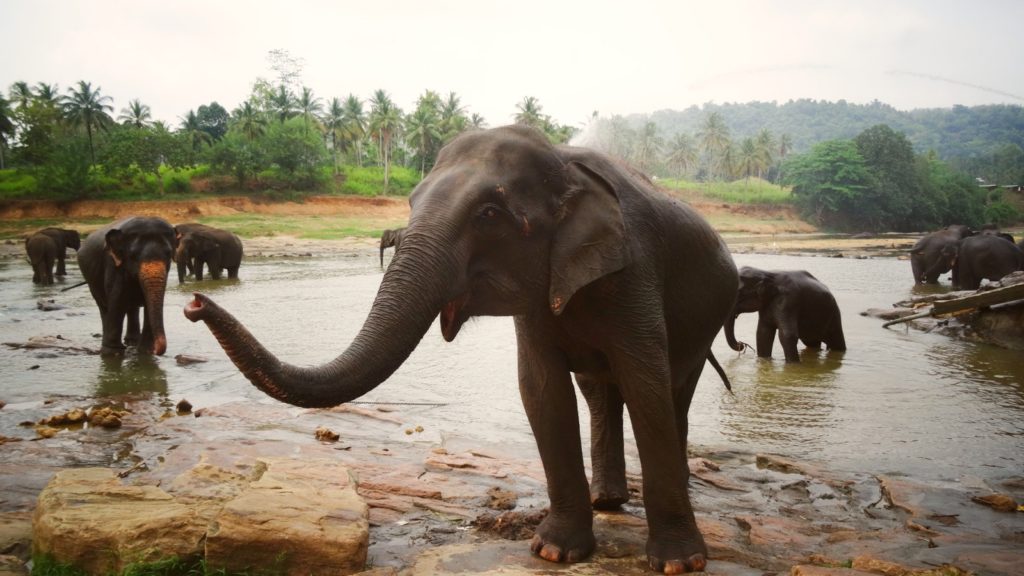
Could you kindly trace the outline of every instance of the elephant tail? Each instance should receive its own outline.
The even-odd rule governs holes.
[[[709,350],[707,356],[707,360],[716,371],[721,379],[726,389],[731,393],[732,391],[731,382],[711,350]]]

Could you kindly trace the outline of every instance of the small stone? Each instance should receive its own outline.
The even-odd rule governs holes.
[[[314,435],[317,440],[324,442],[335,442],[340,439],[340,435],[337,433],[325,427],[321,426],[316,429]]]
[[[422,433],[424,430],[425,429],[421,426],[416,426],[415,431],[418,433]]]
[[[36,428],[37,435],[41,438],[47,439],[52,438],[58,434],[59,430],[48,426],[40,426]]]
[[[193,406],[185,399],[181,399],[176,406],[177,413],[182,413],[184,414],[191,413]]]
[[[1012,497],[1003,494],[995,493],[990,495],[970,498],[973,502],[987,506],[999,512],[1013,512],[1017,510],[1018,505]]]
[[[411,435],[414,433],[413,429],[410,428],[405,430],[405,434],[407,435]]]

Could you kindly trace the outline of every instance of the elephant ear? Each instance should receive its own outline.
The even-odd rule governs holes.
[[[625,239],[626,234],[620,204],[614,188],[603,176],[581,162],[571,161],[565,166],[566,191],[560,200],[557,229],[552,243],[549,303],[551,310],[557,315],[562,313],[571,297],[582,287],[604,276],[625,268],[630,259]]]
[[[124,259],[124,248],[125,240],[123,232],[117,229],[114,229],[107,232],[105,236],[105,250],[109,253],[113,260],[116,267],[120,267]]]

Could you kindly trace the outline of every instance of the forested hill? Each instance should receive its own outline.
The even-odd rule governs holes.
[[[944,109],[921,109],[901,111],[878,101],[867,104],[854,104],[841,100],[835,102],[801,99],[779,104],[772,102],[760,102],[716,104],[710,103],[681,110],[662,110],[646,115],[632,115],[626,118],[634,128],[652,120],[668,140],[678,133],[697,134],[706,118],[712,112],[720,113],[734,139],[756,136],[761,129],[766,128],[776,135],[787,134],[791,137],[795,153],[807,152],[815,143],[836,139],[851,139],[866,129],[879,124],[885,124],[908,137],[918,154],[934,150],[944,160],[965,159],[994,154],[1003,145],[1014,144],[1024,149],[1024,107],[1015,105],[956,106]]]

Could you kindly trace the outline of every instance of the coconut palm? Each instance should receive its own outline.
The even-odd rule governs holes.
[[[487,124],[486,120],[480,115],[476,113],[472,113],[468,121],[470,126],[474,129],[482,129],[486,128]]]
[[[294,102],[299,114],[303,117],[304,127],[304,135],[308,135],[310,123],[317,121],[317,114],[321,112],[323,108],[322,102],[320,98],[314,97],[312,89],[306,87],[302,87],[302,93]]]
[[[404,134],[407,142],[412,144],[420,158],[420,178],[424,176],[428,157],[442,137],[442,131],[439,117],[436,111],[429,106],[420,106],[406,118]]]
[[[44,82],[39,82],[36,86],[34,98],[35,101],[49,108],[56,108],[60,103],[61,97],[59,93],[59,88],[57,84],[48,84]]]
[[[354,143],[355,145],[357,159],[356,164],[362,167],[362,143],[367,131],[367,122],[363,107],[362,101],[351,93],[345,100],[343,106],[343,133],[346,142],[345,149],[348,143]]]
[[[530,96],[526,96],[521,103],[515,104],[518,111],[514,117],[515,123],[534,127],[542,130],[543,124],[543,117],[541,113],[542,108],[537,98]]]
[[[654,122],[648,121],[641,130],[638,135],[637,143],[633,160],[642,171],[648,172],[653,166],[655,159],[659,156],[661,148],[664,146],[664,141],[658,134],[657,126]]]
[[[266,116],[254,106],[251,101],[246,101],[232,112],[232,123],[235,128],[242,132],[250,142],[260,137],[264,134],[268,124]]]
[[[326,112],[322,118],[321,123],[331,144],[331,151],[335,175],[339,173],[338,155],[339,147],[345,144],[344,131],[345,111],[342,102],[339,98],[335,97],[329,103]]]
[[[756,144],[752,138],[745,138],[739,147],[735,159],[735,168],[740,175],[745,177],[748,185],[751,175],[758,171],[760,166],[760,162]]]
[[[699,154],[695,143],[691,135],[687,133],[679,133],[675,137],[669,147],[669,154],[667,160],[669,167],[677,170],[677,175],[681,177],[686,175],[692,173],[697,166],[699,161]]]
[[[281,124],[296,115],[294,97],[284,84],[281,84],[278,90],[270,96],[270,104],[274,113]]]
[[[764,173],[772,166],[775,160],[775,155],[776,145],[773,134],[766,128],[762,128],[758,134],[754,141],[757,159],[757,174],[759,178],[763,178]]]
[[[10,88],[10,102],[17,104],[19,109],[22,109],[26,107],[32,102],[34,95],[28,83],[23,81],[13,82]]]
[[[702,150],[708,159],[709,169],[712,176],[719,176],[726,173],[724,156],[728,153],[731,143],[728,129],[720,113],[712,112],[706,119],[697,135]]]
[[[150,107],[144,104],[138,99],[134,99],[129,102],[128,107],[122,109],[118,119],[122,124],[134,127],[140,129],[151,125],[151,114]]]
[[[460,133],[466,130],[469,120],[466,116],[464,108],[461,104],[460,98],[453,92],[449,92],[448,97],[441,103],[440,110],[440,127],[443,139],[446,142],[450,141]]]
[[[376,90],[371,100],[371,109],[369,125],[370,132],[377,136],[379,145],[381,162],[384,168],[384,188],[386,193],[388,188],[391,157],[391,148],[394,137],[398,135],[402,122],[402,112],[392,101],[384,90]]]
[[[202,129],[202,125],[198,116],[193,110],[189,110],[185,117],[181,119],[180,131],[183,132],[190,143],[190,163],[195,165],[195,153],[204,143],[208,145],[212,144],[212,138],[210,134]]]
[[[0,94],[0,170],[5,168],[6,151],[8,148],[8,140],[14,136],[15,132],[15,126],[13,120],[13,110],[8,100]]]
[[[69,94],[62,100],[62,109],[64,117],[74,126],[83,126],[86,130],[89,144],[91,163],[95,165],[95,155],[93,135],[94,131],[98,129],[105,130],[113,121],[109,114],[113,110],[111,97],[102,95],[99,86],[94,90],[89,82],[79,81],[77,88],[68,88]]]

